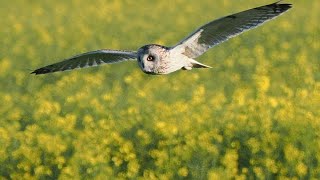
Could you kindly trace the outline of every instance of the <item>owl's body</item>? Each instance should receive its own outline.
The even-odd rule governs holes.
[[[151,45],[146,45],[140,48],[139,48],[137,57],[138,61],[138,64],[142,71],[148,74],[168,74],[170,73],[181,69],[186,70],[190,70],[194,67],[195,68],[209,68],[209,66],[204,65],[190,58],[184,54],[183,53],[180,49],[171,48],[159,45],[153,44],[149,44]],[[150,59],[148,61],[148,58],[152,58]]]
[[[209,68],[211,67],[198,62],[194,59],[196,58],[204,53],[209,49],[221,43],[246,31],[256,27],[278,16],[291,8],[291,4],[283,4],[279,2],[251,9],[245,11],[220,18],[202,26],[193,33],[181,41],[176,45],[172,47],[167,47],[160,45],[152,44],[143,46],[136,51],[110,50],[99,50],[77,55],[63,61],[37,69],[31,73],[38,74],[42,74],[75,69],[119,62],[136,59],[138,60],[138,64],[142,71],[148,74],[167,74],[181,69],[186,70],[190,70],[193,68]]]

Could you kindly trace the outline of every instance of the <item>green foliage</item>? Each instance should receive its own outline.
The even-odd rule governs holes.
[[[29,75],[30,70],[82,52],[103,48],[134,50],[147,43],[173,45],[197,27],[213,19],[235,12],[271,2],[246,0],[237,2],[204,0],[196,1],[131,1],[127,0],[115,1],[106,0],[90,1],[14,1],[0,1],[1,25],[0,31],[2,43],[0,57],[0,179],[101,179],[108,178],[163,179],[219,179],[223,177],[233,179],[303,179],[320,178],[320,50],[319,1],[293,1],[293,9],[284,15],[262,26],[218,46],[199,58],[201,62],[211,65],[213,69],[197,69],[190,71],[181,71],[164,76],[152,76],[143,74],[135,62],[130,62],[74,71],[37,76]]]

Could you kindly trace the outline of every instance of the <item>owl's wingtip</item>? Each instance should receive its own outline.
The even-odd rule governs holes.
[[[31,72],[30,74],[39,75],[41,74],[45,74],[51,72],[49,69],[44,68],[41,68],[37,69]]]
[[[290,3],[286,3],[282,1],[284,0],[280,0],[276,2],[268,5],[266,6],[270,6],[279,8],[285,11],[293,7],[291,6],[294,4]]]

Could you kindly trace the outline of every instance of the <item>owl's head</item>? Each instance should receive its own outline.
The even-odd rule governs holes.
[[[163,65],[165,65],[163,61],[163,60],[166,56],[168,52],[168,48],[163,46],[152,44],[148,45],[146,45],[140,48],[139,47],[138,54],[138,58],[137,56],[139,66],[143,72],[147,73],[148,74],[164,74],[163,69]]]

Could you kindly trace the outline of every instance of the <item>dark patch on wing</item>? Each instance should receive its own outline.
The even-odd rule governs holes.
[[[32,72],[30,73],[33,74],[37,74],[35,75],[40,74],[45,74],[51,72],[51,70],[45,67],[43,68],[42,68],[35,70]]]
[[[188,46],[187,46],[184,48],[184,52],[181,54],[187,55],[185,56],[191,57],[195,54],[194,50]]]
[[[275,2],[277,3],[274,3],[261,7],[254,8],[254,9],[259,10],[268,10],[272,9],[273,11],[273,13],[278,14],[284,12],[292,7],[292,4],[279,4],[279,2]]]

